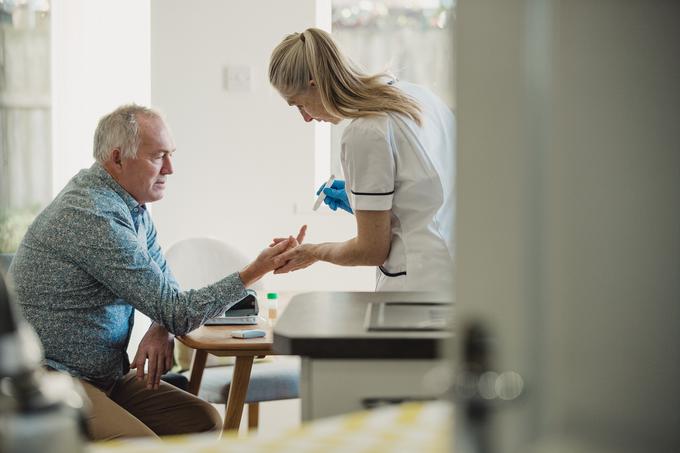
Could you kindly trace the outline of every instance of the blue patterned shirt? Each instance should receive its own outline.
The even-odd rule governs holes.
[[[92,382],[101,387],[107,387],[129,370],[129,360],[126,353],[136,309],[177,335],[185,334],[227,309],[247,294],[237,272],[205,288],[182,292],[169,269],[157,240],[155,227],[145,207],[141,205],[115,181],[101,165],[96,163],[90,168],[79,172],[33,222],[22,241],[10,268],[19,302],[24,315],[37,332],[45,351],[46,365]]]

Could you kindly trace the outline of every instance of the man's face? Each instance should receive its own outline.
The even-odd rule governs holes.
[[[166,126],[160,118],[150,117],[138,117],[139,130],[141,139],[136,158],[115,158],[121,154],[114,151],[113,157],[116,174],[114,176],[120,185],[141,204],[157,201],[163,198],[167,176],[173,173],[173,168],[171,160],[171,155],[175,149],[174,143]]]

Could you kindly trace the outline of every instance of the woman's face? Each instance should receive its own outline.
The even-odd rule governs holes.
[[[312,120],[329,122],[335,124],[337,124],[343,119],[332,115],[323,107],[320,94],[314,82],[311,82],[310,87],[302,93],[292,96],[286,98],[289,105],[297,107],[305,122],[311,122]]]

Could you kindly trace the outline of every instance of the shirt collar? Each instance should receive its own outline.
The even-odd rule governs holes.
[[[98,177],[121,197],[131,212],[143,212],[147,207],[143,204],[138,203],[136,199],[123,188],[106,170],[100,163],[96,162],[91,166],[90,170]]]

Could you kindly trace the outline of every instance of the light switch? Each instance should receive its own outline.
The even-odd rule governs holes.
[[[223,86],[226,91],[235,92],[247,92],[251,91],[251,68],[247,66],[229,66],[223,68]]]

